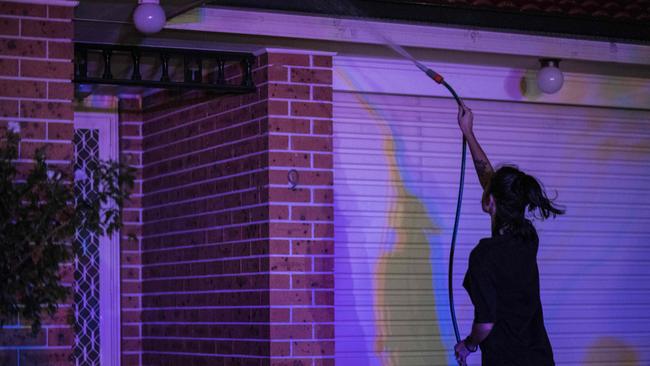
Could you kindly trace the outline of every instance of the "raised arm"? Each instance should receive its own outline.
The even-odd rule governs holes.
[[[481,147],[476,138],[473,131],[473,113],[464,103],[459,107],[458,116],[458,124],[467,141],[473,160],[476,171],[482,188],[485,189],[494,171],[492,166],[487,156]]]

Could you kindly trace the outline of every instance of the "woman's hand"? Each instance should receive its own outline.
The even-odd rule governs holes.
[[[473,130],[473,114],[471,110],[464,103],[460,103],[458,111],[458,123],[461,130],[465,136],[469,136]]]
[[[470,351],[465,344],[464,341],[460,341],[462,342],[457,343],[454,348],[455,352],[455,356],[459,366],[466,366],[467,364],[467,358],[468,356],[471,352]]]

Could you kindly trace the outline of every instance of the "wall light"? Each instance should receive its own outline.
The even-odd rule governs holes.
[[[540,60],[541,68],[537,74],[537,83],[540,90],[545,93],[550,94],[556,93],[558,91],[562,88],[564,80],[563,74],[559,67],[559,59],[545,58]]]
[[[164,10],[159,4],[159,0],[139,0],[139,4],[133,14],[133,20],[136,28],[142,33],[147,34],[151,34],[159,32],[164,26],[166,22],[166,18]]]

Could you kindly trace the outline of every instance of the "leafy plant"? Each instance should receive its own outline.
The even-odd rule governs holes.
[[[33,333],[40,331],[42,314],[53,315],[60,304],[69,296],[70,288],[62,283],[62,264],[69,263],[78,246],[74,239],[76,230],[82,228],[98,235],[111,235],[121,227],[121,210],[133,186],[134,169],[114,161],[97,161],[97,166],[93,167],[93,174],[85,179],[90,179],[97,192],[93,197],[82,198],[74,195],[74,178],[64,170],[46,164],[45,147],[37,150],[29,171],[20,175],[15,162],[18,157],[19,135],[9,129],[0,145],[0,252],[0,322],[0,326],[13,321],[20,315],[21,322],[31,323]]]

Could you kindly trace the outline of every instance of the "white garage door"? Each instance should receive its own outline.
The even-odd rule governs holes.
[[[334,97],[336,272],[336,365],[455,365],[450,351],[454,342],[447,302],[447,264],[460,164],[460,135],[456,123],[456,108],[452,99],[337,92]],[[541,240],[539,257],[542,295],[547,327],[558,365],[650,365],[650,269],[650,113],[641,111],[467,100],[475,115],[475,130],[493,164],[513,163],[542,180],[551,195],[557,189],[558,203],[566,205],[567,215],[537,225]],[[461,286],[469,252],[480,238],[489,235],[489,217],[480,211],[480,189],[469,158],[454,282],[458,318],[463,337],[470,331],[472,311],[468,297]],[[480,354],[473,355],[470,364],[480,365]]]

